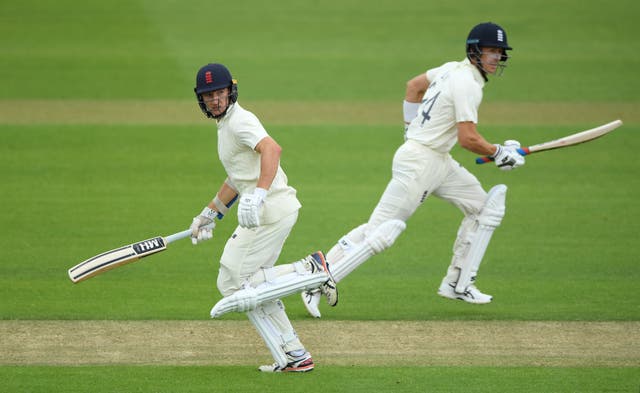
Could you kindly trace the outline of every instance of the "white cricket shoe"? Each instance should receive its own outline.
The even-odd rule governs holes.
[[[450,283],[443,281],[440,286],[438,291],[438,295],[450,299],[458,299],[473,304],[486,304],[492,302],[492,296],[483,293],[478,290],[473,284],[469,285],[464,293],[459,293],[455,292],[456,283]]]
[[[328,263],[326,261],[324,255],[321,251],[312,254],[308,259],[311,263],[312,269],[312,273],[319,271],[325,272],[330,278],[320,286],[319,289],[321,293],[326,296],[327,302],[332,307],[336,306],[338,302],[338,291],[336,282],[333,277],[329,269]]]
[[[310,315],[315,318],[321,318],[321,314],[319,309],[319,305],[321,297],[321,291],[317,289],[313,290],[301,292],[301,296],[305,307]]]
[[[264,365],[259,367],[259,371],[264,372],[308,372],[314,370],[314,363],[311,356],[310,352],[305,352],[302,356],[296,357],[291,356],[287,352],[287,358],[288,362],[285,367],[281,367],[276,363],[269,365]]]

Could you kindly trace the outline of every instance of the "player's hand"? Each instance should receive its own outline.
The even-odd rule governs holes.
[[[218,213],[206,206],[198,216],[194,217],[191,226],[190,225],[192,243],[195,245],[201,242],[212,238],[213,234],[213,230],[215,227],[214,219]]]
[[[506,140],[503,144],[504,147],[511,147],[515,149],[517,149],[521,147],[521,145],[519,141],[515,140]]]
[[[260,188],[256,188],[253,194],[245,194],[241,196],[238,208],[238,221],[240,226],[247,228],[254,228],[260,226],[259,210],[265,199],[267,192],[267,190]]]
[[[495,145],[497,149],[494,155],[490,157],[494,159],[495,164],[502,170],[508,171],[524,165],[525,163],[525,158],[517,152],[517,149],[520,148],[520,142],[513,140],[506,140],[503,145]]]

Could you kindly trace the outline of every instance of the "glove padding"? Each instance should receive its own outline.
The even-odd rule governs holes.
[[[192,223],[190,227],[192,244],[196,245],[198,243],[212,238],[213,234],[213,230],[215,226],[214,218],[216,217],[217,213],[216,211],[209,208],[210,207],[205,207],[202,212],[198,216],[194,217]]]
[[[267,194],[267,190],[260,188],[256,188],[252,194],[245,194],[241,196],[238,208],[238,221],[240,226],[251,229],[260,226],[259,210]]]
[[[508,171],[524,165],[525,163],[525,158],[516,151],[521,146],[519,142],[514,140],[506,140],[503,145],[495,145],[497,149],[495,154],[491,156],[494,160],[495,164],[502,170]]]

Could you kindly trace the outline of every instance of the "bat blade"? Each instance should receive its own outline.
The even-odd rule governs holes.
[[[555,140],[550,141],[530,146],[527,149],[529,154],[542,151],[566,147],[584,143],[598,138],[605,135],[619,127],[623,124],[621,120],[616,120],[598,127],[560,138]]]
[[[572,146],[593,140],[603,136],[619,127],[624,123],[620,120],[616,120],[609,123],[594,128],[553,140],[530,146],[517,149],[518,153],[523,156],[534,153],[549,150]],[[476,164],[482,164],[493,161],[493,159],[485,156],[476,158]]]
[[[164,238],[159,236],[122,247],[97,255],[84,261],[69,269],[68,274],[72,282],[77,283],[112,269],[135,261],[141,258],[166,250],[167,244]]]

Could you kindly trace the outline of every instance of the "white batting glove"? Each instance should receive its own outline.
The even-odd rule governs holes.
[[[253,194],[245,194],[241,196],[238,208],[238,221],[240,226],[247,228],[254,228],[260,226],[259,210],[266,196],[267,190],[260,188],[256,188]]]
[[[515,140],[506,140],[503,144],[504,147],[512,147],[515,149],[517,149],[521,147],[521,145],[519,141]]]
[[[497,149],[495,154],[491,156],[494,160],[495,164],[502,170],[508,171],[524,165],[525,163],[525,158],[516,151],[521,146],[519,142],[515,140],[508,140],[504,142],[504,145],[495,145]]]
[[[196,245],[198,243],[212,238],[213,234],[213,230],[215,226],[214,218],[216,217],[217,213],[216,211],[209,208],[210,207],[205,207],[202,212],[198,216],[194,217],[192,223],[190,227],[192,244]]]

